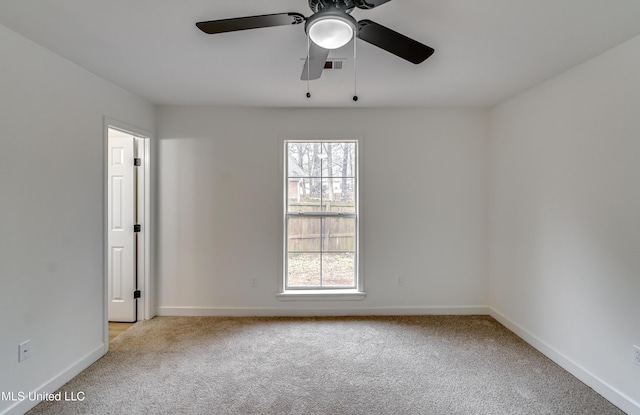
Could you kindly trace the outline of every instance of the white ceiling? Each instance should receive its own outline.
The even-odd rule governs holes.
[[[207,36],[194,26],[197,21],[296,11],[310,17],[307,0],[0,0],[0,23],[98,75],[158,105],[235,105],[297,107],[318,106],[342,107],[397,106],[491,106],[640,34],[640,0],[394,0],[372,10],[353,10],[355,19],[370,19],[435,48],[435,54],[417,67],[361,40],[357,44],[357,89],[360,99],[356,104],[351,100],[354,89],[353,44],[333,52],[329,57],[347,59],[343,70],[325,71],[321,79],[310,83],[312,98],[306,99],[307,83],[300,80],[307,42],[303,25],[269,28]]]

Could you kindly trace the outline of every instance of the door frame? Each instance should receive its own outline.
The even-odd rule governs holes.
[[[152,175],[151,145],[152,141],[150,132],[108,117],[104,117],[103,132],[103,223],[103,291],[102,295],[103,307],[103,338],[104,350],[108,352],[108,282],[107,261],[108,237],[107,233],[108,213],[108,190],[107,186],[108,174],[108,147],[109,129],[114,129],[136,136],[144,144],[142,153],[136,156],[143,159],[142,168],[138,171],[139,183],[137,196],[142,208],[139,212],[141,216],[141,231],[138,235],[138,271],[137,288],[141,293],[141,297],[137,300],[136,309],[138,321],[152,319],[155,315],[154,308],[152,272],[153,234],[150,226],[153,222],[152,211]]]

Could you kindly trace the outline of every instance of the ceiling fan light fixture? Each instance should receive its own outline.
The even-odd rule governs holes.
[[[355,19],[349,15],[341,11],[334,9],[326,9],[311,16],[308,20],[305,28],[307,33],[312,41],[319,46],[325,49],[336,49],[345,45],[352,39],[357,26]]]

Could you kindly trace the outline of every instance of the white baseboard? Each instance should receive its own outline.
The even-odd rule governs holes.
[[[83,371],[105,354],[105,345],[101,344],[88,354],[65,369],[59,374],[42,385],[32,392],[37,395],[52,393]],[[22,415],[40,403],[40,400],[35,400],[25,399],[16,403],[0,414],[1,415]],[[28,392],[24,391],[27,396]]]
[[[287,308],[253,307],[196,307],[174,306],[161,306],[156,308],[156,316],[214,316],[225,317],[236,316],[240,317],[249,316],[258,316],[262,317],[273,316],[352,316],[379,315],[489,315],[489,308],[485,306],[453,306],[431,307],[361,307],[345,308],[329,307],[297,308],[291,307]]]
[[[604,397],[623,411],[630,415],[640,415],[640,404],[593,374],[589,371],[535,336],[493,308],[489,308],[490,315],[529,344]]]

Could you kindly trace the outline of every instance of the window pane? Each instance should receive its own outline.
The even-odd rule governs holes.
[[[321,204],[322,190],[322,183],[321,179],[313,178],[288,178],[287,186],[288,202],[288,212],[317,212],[322,210]]]
[[[298,143],[292,142],[287,144],[287,164],[288,166],[287,177],[321,177],[322,146],[321,143],[307,142],[302,142]]]
[[[355,183],[354,179],[342,178],[335,178],[331,179],[324,179],[322,186],[322,208],[324,211],[335,212],[347,212],[351,213],[355,212]]]
[[[323,177],[355,177],[355,143],[337,143],[323,143]]]
[[[321,254],[319,253],[314,254],[310,253],[288,253],[288,272],[287,287],[319,287],[321,284]]]
[[[333,287],[350,288],[355,287],[355,253],[322,253],[322,285],[326,287],[330,286]]]
[[[287,143],[287,177],[307,177],[311,176],[311,168],[312,166],[309,162],[309,156],[312,156],[313,146],[309,143]]]
[[[287,223],[288,252],[321,252],[321,239],[322,219],[320,218],[304,217],[291,217],[293,218],[288,218]]]
[[[322,234],[323,238],[322,243],[322,251],[327,252],[343,251],[354,252],[355,250],[355,230],[356,218],[328,217],[323,219],[323,223]]]

